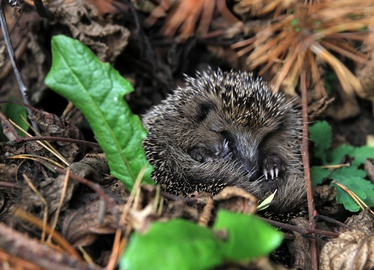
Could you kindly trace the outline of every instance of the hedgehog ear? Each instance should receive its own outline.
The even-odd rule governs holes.
[[[204,121],[212,109],[213,109],[213,105],[211,103],[207,102],[203,102],[198,105],[197,114],[197,118],[198,122],[200,122]]]

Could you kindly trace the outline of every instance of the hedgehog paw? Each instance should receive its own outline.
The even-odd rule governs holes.
[[[263,173],[266,180],[278,178],[279,174],[284,168],[283,162],[282,161],[280,157],[275,154],[272,154],[265,157],[262,163]]]
[[[201,147],[195,147],[188,151],[188,154],[195,160],[202,163],[212,161],[213,159],[214,154],[209,150],[207,148]]]
[[[227,161],[231,160],[233,155],[229,146],[229,141],[225,139],[224,139],[221,144],[219,144],[217,148],[215,153],[215,157],[218,159],[224,159],[222,160]]]

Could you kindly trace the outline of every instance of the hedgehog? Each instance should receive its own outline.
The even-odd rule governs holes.
[[[300,152],[302,121],[299,101],[295,98],[289,99],[281,92],[273,93],[272,89],[261,79],[248,72],[224,72],[219,69],[215,71],[209,68],[206,72],[197,72],[195,78],[185,75],[185,87],[179,87],[162,102],[149,110],[143,117],[143,122],[148,134],[143,143],[147,158],[154,168],[152,178],[165,191],[172,194],[183,196],[204,192],[215,194],[226,186],[236,186],[248,191],[261,201],[276,191],[275,196],[270,206],[273,211],[284,212],[301,205],[305,200],[305,184]]]

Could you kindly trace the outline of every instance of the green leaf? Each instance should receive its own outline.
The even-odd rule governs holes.
[[[344,156],[349,155],[351,155],[354,150],[354,147],[349,145],[343,144],[333,150],[330,157],[330,160],[329,164],[340,164],[342,161]]]
[[[26,122],[22,119],[23,117],[26,121],[27,119],[27,111],[25,107],[14,103],[3,103],[5,104],[0,107],[2,107],[2,111],[6,117],[7,116],[10,119],[15,123],[26,131],[27,131],[29,127]],[[20,136],[24,137],[25,136],[24,132],[23,132],[17,128],[16,129]],[[3,141],[7,140],[5,136],[1,132],[1,140]],[[11,100],[16,100],[18,99],[12,98],[8,99]]]
[[[226,258],[233,260],[237,260],[252,259],[263,255],[267,255],[281,244],[283,237],[283,235],[272,227],[261,220],[257,217],[248,215],[244,215],[220,210],[217,216],[217,219],[214,225],[214,229],[219,230],[227,230],[227,239],[224,243],[224,249]]]
[[[346,167],[335,171],[332,175],[331,178],[345,186],[357,195],[361,199],[370,207],[374,207],[374,184],[366,180],[366,172],[355,167]],[[335,184],[331,184],[337,189],[337,194],[336,198],[337,202],[342,203],[346,209],[352,212],[356,212],[360,209],[356,202],[348,195],[345,191]]]
[[[344,156],[348,155],[354,159],[352,163],[352,166],[360,166],[361,164],[365,164],[366,159],[369,158],[374,158],[374,147],[370,146],[354,147],[349,145],[343,144],[341,145],[332,151],[331,156],[332,159],[331,164],[336,164],[340,163]]]
[[[172,270],[179,269],[183,270],[204,269],[210,268],[221,264],[222,260],[222,243],[217,239],[212,231],[185,220],[176,219],[165,223],[154,222],[146,234],[134,233],[131,237],[129,244],[120,262],[121,269],[131,270],[134,269],[139,270],[143,269],[164,270]]]
[[[361,147],[355,147],[353,152],[350,155],[354,157],[354,161],[352,163],[353,166],[360,166],[361,164],[365,164],[367,158],[369,158],[373,159],[374,157],[374,147],[370,146],[363,146]]]
[[[346,176],[354,177],[358,179],[363,179],[367,176],[366,172],[353,166],[349,166],[351,167],[343,167],[338,170],[335,170],[333,174],[332,174],[330,178],[331,178],[338,181],[342,180],[343,181],[348,177]]]
[[[76,40],[61,35],[52,37],[52,67],[44,82],[56,92],[71,101],[83,113],[90,124],[97,140],[106,154],[111,173],[125,184],[127,188],[131,189],[140,170],[145,165],[146,171],[143,181],[147,183],[152,183],[150,176],[152,168],[146,159],[142,145],[142,141],[146,136],[146,131],[143,127],[138,116],[132,114],[128,105],[124,99],[124,95],[130,93],[133,89],[129,82],[122,77],[118,72],[108,64],[103,63],[83,44]]]
[[[315,166],[311,167],[311,174],[312,182],[313,186],[315,186],[322,183],[325,178],[330,177],[328,176],[332,174],[332,171],[327,169],[322,168],[318,166]]]
[[[327,150],[331,147],[332,137],[332,129],[328,122],[324,121],[319,121],[309,127],[309,137],[312,142],[314,142],[314,155],[322,160],[323,164],[326,164],[327,160]]]

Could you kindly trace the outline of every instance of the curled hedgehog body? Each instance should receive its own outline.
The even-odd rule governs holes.
[[[151,177],[166,191],[173,194],[186,196],[194,192],[209,192],[215,194],[226,186],[236,186],[244,189],[261,200],[277,190],[271,208],[275,211],[283,212],[298,206],[305,200],[305,184],[299,148],[302,124],[301,114],[295,99],[287,101],[282,93],[273,93],[266,83],[247,72],[226,72],[210,70],[197,74],[196,78],[186,77],[186,86],[178,89],[159,105],[150,110],[142,120],[149,134],[143,144],[149,161],[155,169]]]

